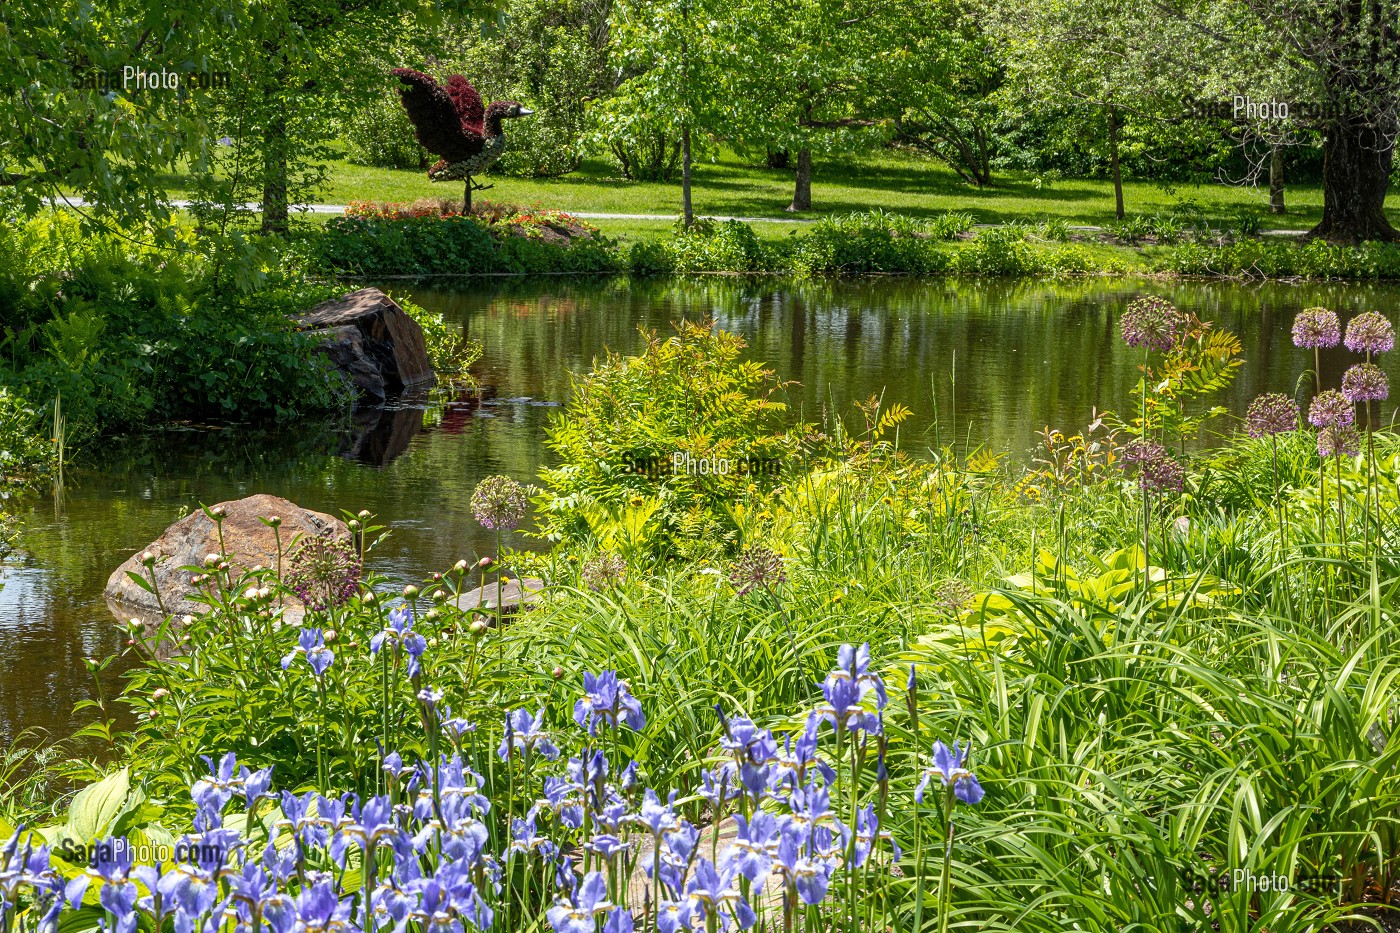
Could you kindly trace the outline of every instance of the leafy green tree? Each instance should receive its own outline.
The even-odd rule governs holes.
[[[114,0],[98,4],[75,0],[5,0],[0,8],[0,185],[15,191],[25,212],[32,215],[65,192],[85,199],[91,206],[83,212],[89,220],[126,226],[164,217],[162,175],[186,160],[198,167],[209,159],[210,141],[188,107],[191,92],[181,88],[138,89],[123,86],[125,68],[162,69],[180,75],[214,73],[218,49],[229,33],[245,28],[247,17],[243,0]]]
[[[1100,110],[1108,146],[1109,168],[1114,190],[1116,217],[1125,217],[1120,146],[1124,126],[1129,113],[1148,120],[1182,112],[1183,91],[1168,64],[1167,46],[1187,30],[1178,23],[1173,30],[1145,31],[1134,20],[1141,8],[1130,0],[1030,0],[1014,7],[989,4],[987,22],[999,39],[1013,82],[1027,101],[1044,102],[1055,108],[1074,101]]]
[[[388,80],[381,66],[388,51],[406,30],[438,27],[446,13],[465,18],[490,13],[486,0],[279,0],[263,4],[239,0],[249,6],[245,27],[230,35],[224,46],[224,67],[239,78],[228,91],[211,96],[204,114],[220,135],[233,139],[232,151],[221,161],[221,175],[204,179],[206,199],[227,209],[249,199],[262,201],[262,233],[276,234],[288,231],[290,204],[311,197],[325,180],[325,165],[335,154],[331,144],[350,115],[381,93]]]
[[[716,0],[617,0],[612,10],[611,31],[616,66],[626,77],[597,111],[599,132],[602,137],[617,136],[651,149],[653,163],[666,164],[669,141],[675,139],[682,169],[683,221],[688,228],[694,220],[691,186],[693,161],[704,134],[720,130],[725,115],[720,95],[715,93],[723,77],[716,44],[721,25],[718,16],[732,14],[734,5]]]
[[[868,146],[877,138],[871,131],[875,121],[857,112],[863,89],[878,72],[883,60],[871,43],[883,35],[879,23],[895,6],[874,0],[733,0],[724,19],[726,57],[724,94],[732,103],[725,134],[739,143],[796,153],[794,197],[787,211],[810,211],[813,153],[834,153]]]
[[[970,4],[962,0],[927,1],[894,6],[877,17],[870,26],[875,39],[869,44],[876,66],[868,69],[863,110],[891,122],[894,141],[942,160],[968,182],[978,186],[990,185],[997,109],[993,95],[1002,82],[1003,70],[990,40]]]
[[[1164,22],[1188,24],[1194,31],[1192,46],[1207,53],[1216,67],[1191,73],[1179,68],[1179,79],[1206,83],[1207,90],[1233,88],[1255,98],[1291,102],[1289,118],[1292,123],[1273,130],[1275,141],[1291,129],[1321,133],[1323,141],[1323,216],[1309,235],[1339,242],[1400,239],[1384,211],[1400,126],[1400,0],[1235,0],[1223,3],[1161,1],[1156,16]]]

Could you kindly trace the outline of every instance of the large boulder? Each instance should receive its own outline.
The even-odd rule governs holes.
[[[422,329],[398,304],[377,288],[364,288],[319,305],[295,318],[298,328],[321,338],[321,349],[371,403],[383,402],[387,395],[432,386],[436,380],[428,357]]]
[[[151,619],[161,612],[155,596],[131,580],[128,574],[133,571],[148,580],[148,572],[141,562],[141,555],[148,550],[156,556],[155,578],[166,613],[195,614],[208,608],[192,600],[191,573],[179,568],[202,565],[207,554],[221,552],[218,528],[200,509],[170,526],[156,540],[130,557],[110,576],[104,593],[113,609],[125,614]],[[217,504],[227,513],[222,523],[224,547],[230,564],[242,571],[257,565],[273,568],[277,563],[277,533],[281,540],[284,558],[298,535],[321,535],[349,541],[350,533],[344,522],[327,514],[306,510],[283,498],[260,493],[246,498]],[[282,520],[276,533],[261,520],[276,515]]]

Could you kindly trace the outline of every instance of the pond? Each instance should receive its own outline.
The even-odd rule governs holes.
[[[543,433],[569,392],[571,374],[586,371],[605,351],[636,352],[641,327],[667,332],[673,319],[707,320],[748,340],[750,354],[793,383],[786,389],[793,416],[816,422],[835,414],[854,420],[853,402],[876,394],[916,412],[901,428],[901,444],[913,453],[954,440],[1023,457],[1045,425],[1079,429],[1099,410],[1124,407],[1140,358],[1119,340],[1115,321],[1127,301],[1142,294],[1159,294],[1242,337],[1247,360],[1224,402],[1237,414],[1262,390],[1291,391],[1312,361],[1288,339],[1292,317],[1300,308],[1325,304],[1347,317],[1366,309],[1397,316],[1400,287],[1154,282],[1131,280],[981,283],[885,279],[801,284],[719,278],[649,282],[548,280],[466,281],[452,288],[399,288],[486,345],[476,374],[486,392],[437,409],[408,406],[324,425],[181,427],[105,443],[70,470],[62,499],[37,502],[27,518],[29,556],[0,576],[0,742],[8,743],[23,727],[40,727],[60,739],[93,715],[72,713],[75,702],[95,695],[81,659],[120,651],[123,641],[101,596],[110,571],[190,508],[260,492],[277,494],[319,511],[369,509],[393,525],[393,535],[374,556],[374,568],[403,583],[489,551],[492,542],[470,517],[468,499],[477,480],[498,472],[529,481],[549,459]],[[1334,385],[1349,360],[1345,352],[1324,358],[1325,377]],[[120,659],[103,675],[103,692],[109,699],[119,687]],[[1400,358],[1388,362],[1392,383],[1400,383]],[[511,544],[532,544],[521,534]]]

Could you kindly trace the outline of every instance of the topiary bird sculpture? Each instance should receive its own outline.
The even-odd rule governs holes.
[[[432,76],[410,69],[398,68],[390,73],[404,85],[399,88],[401,101],[414,127],[417,140],[430,152],[441,158],[427,170],[432,181],[465,180],[464,213],[471,212],[472,191],[486,188],[472,180],[500,158],[507,146],[502,127],[502,120],[527,116],[534,112],[513,101],[495,102],[485,107],[478,91],[462,75],[453,75],[441,86]]]

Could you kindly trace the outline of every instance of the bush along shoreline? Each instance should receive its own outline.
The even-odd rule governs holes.
[[[124,626],[132,665],[123,689],[80,734],[106,743],[113,765],[63,764],[66,777],[88,782],[57,819],[18,782],[0,782],[0,919],[11,933],[237,925],[280,933],[320,929],[586,932],[985,929],[1005,933],[1116,932],[1129,927],[1335,933],[1388,917],[1376,896],[1400,882],[1400,850],[1385,843],[1399,817],[1400,615],[1399,440],[1359,415],[1390,391],[1374,359],[1395,349],[1393,323],[1372,312],[1343,321],[1325,307],[1299,313],[1291,336],[1302,360],[1344,346],[1354,362],[1336,386],[1312,378],[1305,406],[1281,392],[1260,395],[1226,448],[1190,459],[1174,453],[1212,417],[1241,363],[1237,339],[1156,297],[1136,299],[1119,320],[1122,341],[1142,355],[1141,378],[1112,413],[1072,436],[1049,429],[1034,461],[1014,467],[982,452],[937,451],[927,462],[900,456],[890,439],[908,411],[871,401],[846,428],[833,422],[802,468],[770,482],[709,488],[682,474],[599,468],[661,452],[638,447],[660,423],[665,445],[699,445],[716,405],[734,456],[783,456],[800,444],[767,419],[774,375],[742,361],[732,338],[688,328],[633,357],[604,360],[550,432],[562,461],[535,492],[509,476],[484,479],[468,504],[478,524],[501,535],[536,515],[555,543],[545,554],[496,551],[408,583],[375,575],[373,555],[386,530],[371,513],[346,514],[350,535],[315,548],[279,542],[274,566],[242,570],[219,552],[186,569],[208,612]],[[470,598],[510,574],[542,576],[550,585],[512,620]],[[111,702],[136,714],[132,733],[113,732]],[[658,378],[675,381],[647,407],[629,404]],[[132,576],[154,587],[159,555],[148,554]],[[297,620],[284,607],[298,593],[310,608]]]
[[[563,211],[488,204],[465,216],[454,202],[427,200],[408,205],[359,203],[318,231],[306,233],[314,264],[325,272],[346,277],[567,274],[723,274],[805,276],[877,275],[994,277],[1153,274],[1242,279],[1400,280],[1400,244],[1369,243],[1353,247],[1252,236],[1236,231],[1172,228],[1141,236],[1128,227],[1093,234],[1056,222],[975,229],[970,214],[949,213],[925,221],[882,210],[825,218],[782,239],[763,239],[748,222],[700,218],[688,231],[678,224],[670,233],[625,244],[605,236],[597,228]]]

